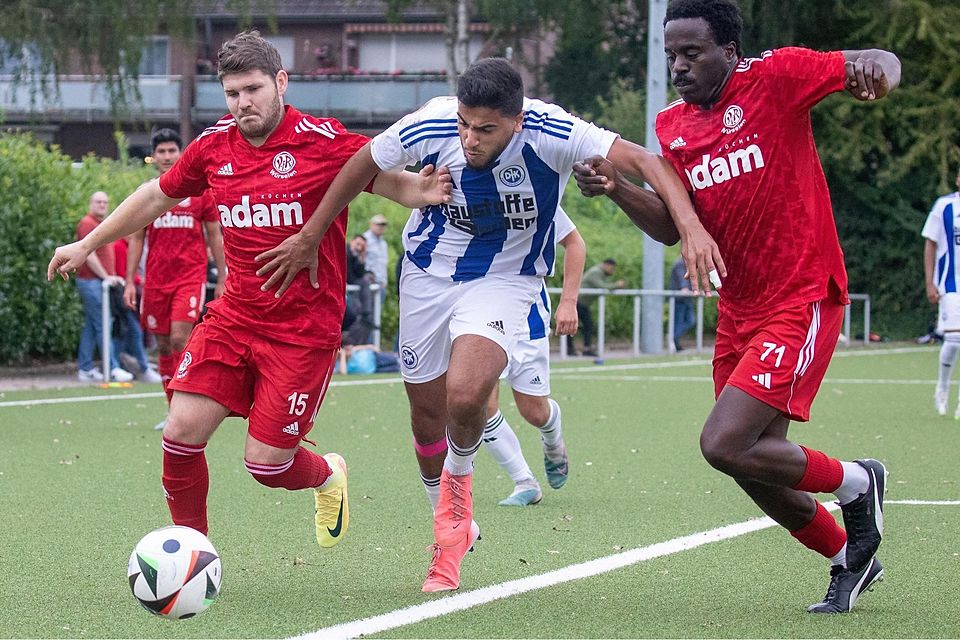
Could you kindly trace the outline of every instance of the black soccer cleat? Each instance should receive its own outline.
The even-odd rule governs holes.
[[[831,577],[827,592],[823,601],[809,606],[806,611],[813,613],[845,613],[850,612],[858,599],[865,591],[870,591],[875,584],[882,580],[883,568],[878,559],[873,557],[864,568],[857,572],[852,571],[839,565],[834,565],[831,569]]]
[[[883,514],[883,501],[886,485],[887,471],[883,464],[873,458],[854,461],[868,472],[869,484],[867,491],[851,502],[841,507],[847,538],[846,559],[848,568],[852,571],[856,572],[864,568],[876,553],[881,541],[884,527]]]

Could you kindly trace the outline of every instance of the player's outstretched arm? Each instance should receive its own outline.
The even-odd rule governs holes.
[[[180,200],[167,197],[159,187],[159,181],[155,179],[140,186],[136,191],[121,202],[111,214],[88,235],[79,241],[57,248],[48,266],[47,275],[48,281],[53,279],[57,273],[65,280],[83,264],[91,253],[97,249],[144,227],[170,208]]]
[[[593,156],[573,165],[573,171],[577,184],[582,194],[587,197],[606,195],[618,205],[633,223],[638,228],[657,241],[667,245],[672,245],[679,241],[680,236],[665,204],[657,194],[632,183],[608,160],[600,156]]]
[[[884,97],[900,85],[901,73],[901,63],[895,54],[884,50],[876,49],[867,50],[842,50],[845,59],[846,83],[845,88],[855,99],[863,101],[870,101]]]
[[[373,182],[373,193],[387,198],[409,208],[417,208],[449,202],[452,194],[452,180],[448,167],[441,167],[437,169],[432,165],[426,165],[418,173],[402,170],[380,172]]]
[[[135,284],[135,278],[142,255],[144,245],[145,233],[145,229],[141,229],[128,236],[128,250],[126,270],[126,275],[124,285],[124,301],[128,308],[137,310],[137,294]]]
[[[276,295],[279,299],[302,269],[307,269],[311,285],[315,288],[319,287],[317,271],[318,267],[317,253],[320,241],[329,227],[339,214],[381,170],[373,160],[369,142],[347,161],[327,190],[317,208],[298,233],[287,238],[280,245],[257,256],[256,261],[266,263],[257,270],[257,276],[270,275],[261,287],[261,291],[267,291],[279,284]]]
[[[718,245],[702,225],[694,209],[689,196],[675,170],[665,158],[629,141],[619,138],[612,146],[607,157],[620,170],[633,177],[648,182],[667,206],[681,239],[681,252],[688,272],[692,290],[696,293],[711,291],[712,278],[726,278],[726,270]]]
[[[210,251],[215,263],[217,270],[217,279],[214,292],[214,298],[218,298],[223,294],[225,287],[225,281],[227,274],[223,245],[223,239],[220,224],[216,221],[204,221],[205,241]]]
[[[925,239],[924,250],[924,273],[926,292],[928,299],[931,304],[938,304],[940,297],[938,287],[934,284],[934,266],[936,259],[937,247],[937,243],[929,239]]]
[[[556,330],[556,334],[572,336],[576,334],[578,329],[578,316],[576,308],[586,257],[586,246],[580,232],[575,229],[558,242],[565,249],[563,267],[564,276],[561,296],[554,315]]]

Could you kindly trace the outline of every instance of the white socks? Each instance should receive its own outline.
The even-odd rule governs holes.
[[[472,472],[474,458],[483,440],[482,434],[476,443],[465,448],[459,447],[451,439],[448,426],[447,433],[448,450],[444,464],[444,469],[448,471],[451,475],[460,476],[466,475]]]
[[[843,479],[840,486],[834,493],[838,500],[839,504],[844,505],[854,500],[869,489],[869,475],[866,469],[854,462],[840,461],[843,471]]]
[[[944,339],[940,351],[938,389],[949,389],[952,372],[954,366],[960,353],[960,333],[954,332],[949,332],[944,335]]]
[[[537,483],[522,453],[520,443],[515,433],[503,416],[499,409],[496,414],[487,421],[483,437],[483,442],[489,452],[502,469],[508,473],[516,485],[525,484],[536,485]]]
[[[559,444],[562,436],[561,421],[561,413],[559,405],[551,398],[548,401],[550,408],[550,416],[545,424],[539,428],[543,443],[548,447],[552,447]]]

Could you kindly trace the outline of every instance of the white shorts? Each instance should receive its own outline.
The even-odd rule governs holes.
[[[462,335],[478,335],[490,339],[503,349],[509,359],[520,332],[525,328],[530,308],[539,295],[543,281],[541,277],[509,274],[492,274],[467,282],[456,282],[428,274],[408,261],[404,261],[400,284],[400,322],[399,339],[402,378],[407,382],[422,383],[436,379],[447,371],[453,340]]]
[[[955,331],[960,331],[960,293],[947,293],[940,296],[939,307],[937,332],[940,333]]]
[[[509,380],[512,390],[531,396],[545,397],[550,395],[550,371],[549,366],[550,350],[549,337],[532,340],[518,340],[502,377]]]

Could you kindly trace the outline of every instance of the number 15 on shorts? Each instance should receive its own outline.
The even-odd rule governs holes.
[[[289,415],[303,416],[307,408],[307,402],[310,394],[302,393],[294,392],[286,398],[290,403]]]

